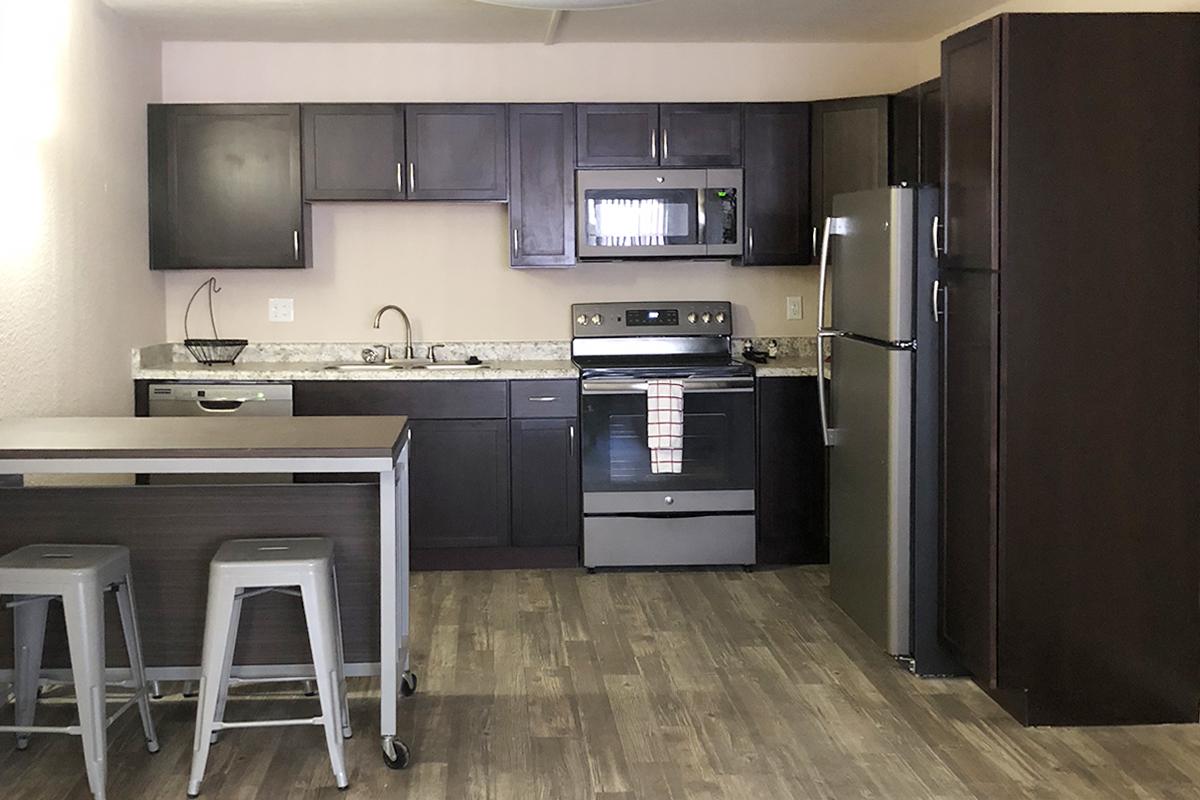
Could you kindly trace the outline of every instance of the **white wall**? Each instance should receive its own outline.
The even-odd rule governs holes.
[[[569,339],[568,304],[609,299],[731,299],[736,303],[735,320],[738,335],[812,335],[815,331],[816,280],[813,268],[787,269],[732,268],[726,263],[659,264],[588,264],[569,270],[519,271],[508,269],[506,206],[401,203],[385,205],[316,205],[314,269],[303,272],[216,272],[224,289],[217,304],[222,333],[261,341],[366,340],[373,336],[369,326],[372,312],[387,301],[403,305],[414,318],[419,336],[429,339]],[[559,45],[207,43],[169,42],[163,46],[163,95],[166,102],[247,101],[611,101],[802,100],[896,91],[919,79],[916,44],[595,44]],[[167,275],[166,325],[170,339],[181,338],[183,308],[192,291],[210,272]],[[269,297],[296,298],[296,322],[288,324],[266,322]],[[785,296],[805,297],[806,320],[786,321]]]
[[[5,185],[0,200],[0,416],[41,415],[118,415],[132,412],[129,348],[163,338],[163,280],[148,271],[145,104],[160,98],[160,44],[131,27],[95,0],[41,0],[0,3],[0,106],[7,110],[0,128],[0,175]]]

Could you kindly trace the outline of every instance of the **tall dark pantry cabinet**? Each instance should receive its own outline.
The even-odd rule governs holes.
[[[995,699],[1026,724],[1097,724],[1195,722],[1200,701],[1200,14],[1015,14],[980,23],[942,43],[945,178],[940,287],[943,318],[942,457],[942,637]]]

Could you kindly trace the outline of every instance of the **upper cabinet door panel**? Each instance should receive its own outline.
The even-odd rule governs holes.
[[[404,121],[402,107],[388,104],[356,105],[337,104],[333,105],[306,105],[302,107],[304,172],[304,192],[306,200],[399,200],[405,197]]]
[[[508,199],[507,130],[507,108],[501,104],[414,104],[405,107],[406,146],[408,161],[408,199],[451,200],[485,200],[502,201]]]
[[[306,253],[301,179],[300,112],[299,105],[174,105],[149,107],[151,269],[216,268],[288,268],[305,266]]]
[[[919,180],[922,184],[941,185],[943,164],[942,96],[940,79],[933,79],[920,86],[921,97],[920,102],[920,149]]]
[[[660,163],[664,166],[739,166],[742,162],[742,130],[741,105],[732,103],[710,104],[667,104],[660,106]]]
[[[921,86],[914,86],[892,96],[891,119],[892,153],[891,162],[891,183],[895,185],[906,182],[914,185],[919,178],[920,168],[921,110],[920,108]]]
[[[575,212],[574,167],[576,139],[574,107],[569,104],[541,104],[537,105],[513,105],[509,107],[510,177],[511,265],[517,267],[540,267],[569,266],[575,264]]]
[[[889,175],[889,96],[880,96],[818,102],[813,104],[812,145],[812,202],[813,224],[819,230],[824,226],[824,218],[832,214],[832,198],[838,194],[888,186]]]
[[[940,261],[942,268],[995,270],[999,268],[998,208],[999,138],[999,18],[955,34],[942,43],[943,157],[944,168],[943,215],[945,249]]]
[[[619,167],[658,166],[659,108],[658,104],[582,104],[577,106],[577,131],[578,141],[577,164],[581,167]]]
[[[802,265],[810,263],[812,242],[808,224],[810,216],[809,167],[810,105],[806,103],[745,104],[744,123],[745,146],[744,165],[745,250],[741,263],[747,265]]]

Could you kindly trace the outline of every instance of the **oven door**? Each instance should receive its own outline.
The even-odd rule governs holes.
[[[582,389],[581,446],[585,514],[694,514],[706,512],[741,512],[754,510],[755,466],[755,422],[754,379],[750,377],[685,380],[682,472],[677,474],[652,474],[647,439],[647,402],[645,381],[615,380],[584,380]]]

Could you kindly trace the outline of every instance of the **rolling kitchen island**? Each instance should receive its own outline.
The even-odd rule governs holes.
[[[370,417],[208,418],[68,418],[0,419],[0,475],[53,475],[333,473],[367,473],[378,476],[378,484],[243,484],[50,486],[0,489],[0,553],[31,543],[111,543],[130,547],[150,680],[193,680],[198,678],[209,561],[221,541],[248,536],[323,535],[335,541],[348,675],[380,675],[380,729],[385,760],[392,766],[405,766],[409,751],[397,738],[397,696],[415,690],[415,678],[409,669],[409,424],[405,416]],[[244,677],[275,675],[311,676],[303,623],[279,623],[296,610],[274,595],[245,609],[234,674]],[[52,624],[46,641],[45,669],[66,666],[65,643]],[[11,621],[5,613],[0,624],[0,641],[11,640]],[[110,619],[109,644],[122,640]],[[125,662],[113,648],[108,664]],[[6,659],[0,678],[10,673]]]

